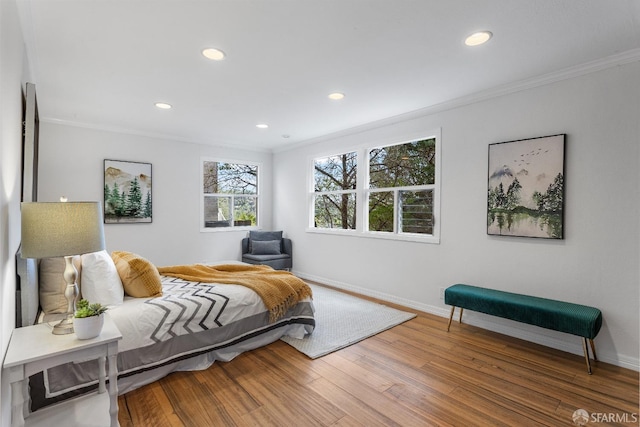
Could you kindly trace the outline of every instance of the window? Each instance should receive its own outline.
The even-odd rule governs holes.
[[[368,230],[374,232],[407,233],[433,235],[435,178],[436,166],[436,138],[430,138],[406,143],[375,148],[369,151],[369,178],[367,194],[368,206]]]
[[[332,229],[336,228],[343,229],[356,229],[356,194],[357,172],[357,152],[350,152],[314,160],[314,182],[313,209],[314,227]]]
[[[313,159],[313,183],[310,231],[323,232],[334,232],[338,230],[347,230],[353,235],[439,243],[439,225],[436,220],[439,213],[439,131],[435,136],[415,139],[405,142],[374,147],[369,146],[360,150]]]
[[[259,199],[258,184],[258,165],[254,164],[229,162],[204,159],[202,163],[202,214],[201,224],[204,229],[226,229],[236,227],[258,226],[258,203]]]

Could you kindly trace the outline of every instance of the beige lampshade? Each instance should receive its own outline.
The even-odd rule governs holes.
[[[105,249],[105,245],[102,210],[100,202],[30,202],[21,204],[22,231],[21,253],[23,258],[39,258],[58,257],[70,255],[79,255],[99,251]]]

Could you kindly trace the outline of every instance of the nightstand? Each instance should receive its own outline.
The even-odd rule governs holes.
[[[29,414],[28,380],[30,376],[45,369],[70,362],[96,359],[99,366],[99,386],[98,393],[104,393],[106,389],[105,361],[108,360],[109,396],[109,420],[106,425],[113,427],[118,426],[117,385],[117,365],[118,343],[122,335],[107,313],[105,317],[103,330],[98,337],[80,341],[75,334],[52,335],[52,326],[46,323],[14,329],[4,361],[3,367],[11,385],[12,405],[12,427],[25,426],[25,416],[28,425],[37,424],[38,419],[42,419],[50,425],[52,420],[58,417],[72,418],[79,415],[76,409],[81,399],[72,399]],[[98,415],[89,408],[88,417],[95,420]],[[65,425],[76,425],[72,419]]]

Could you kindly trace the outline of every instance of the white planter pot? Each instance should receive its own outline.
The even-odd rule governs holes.
[[[100,334],[103,327],[104,321],[104,314],[100,314],[102,315],[82,318],[74,318],[74,330],[76,335],[78,339],[88,339],[96,337]]]

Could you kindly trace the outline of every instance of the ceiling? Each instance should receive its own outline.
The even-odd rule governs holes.
[[[463,99],[605,58],[640,49],[640,0],[192,0],[17,0],[32,79],[36,83],[40,120],[202,143],[262,150],[277,150],[393,117]],[[478,30],[490,30],[494,36],[487,44],[472,48],[464,45],[465,37]],[[224,61],[210,61],[200,54],[207,47],[219,48],[227,54]],[[346,98],[335,102],[327,97],[332,92],[344,92]],[[153,105],[159,101],[173,104],[171,110],[160,110]],[[269,124],[267,130],[255,127],[259,123]]]

